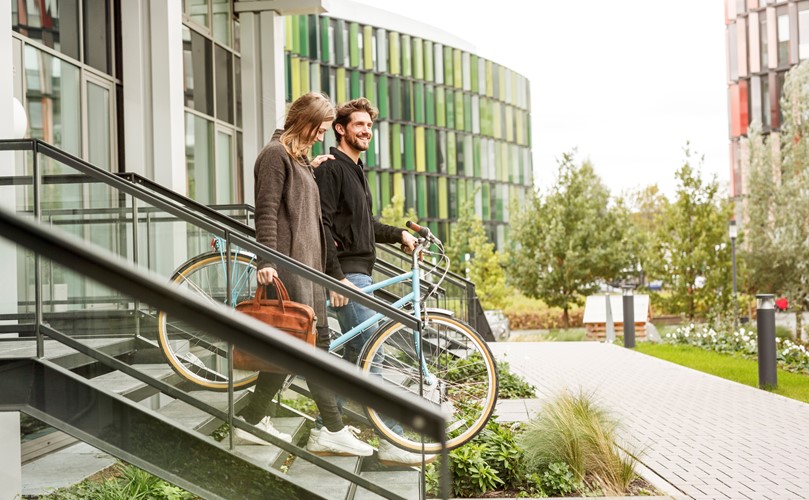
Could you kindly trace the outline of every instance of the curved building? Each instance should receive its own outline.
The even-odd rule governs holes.
[[[68,2],[11,2],[11,26],[2,43],[11,43],[13,92],[29,113],[29,136],[41,138],[108,170],[137,172],[206,204],[253,203],[252,165],[256,155],[282,119],[286,104],[308,90],[324,91],[336,104],[364,95],[380,109],[372,145],[364,158],[377,214],[398,193],[439,236],[446,238],[464,200],[471,198],[492,239],[502,246],[508,236],[509,204],[522,201],[533,186],[529,82],[524,76],[476,54],[473,45],[433,27],[368,6],[341,0],[276,0],[269,2],[229,0],[75,0]],[[331,133],[325,147],[335,144]]]

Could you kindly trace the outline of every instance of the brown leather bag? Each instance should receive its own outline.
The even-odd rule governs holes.
[[[273,282],[276,289],[277,299],[265,299],[265,286],[259,286],[253,299],[237,304],[236,309],[274,327],[315,347],[316,339],[316,318],[313,308],[307,305],[291,301],[287,291],[280,279],[276,277]],[[286,371],[241,349],[234,347],[233,358],[234,369],[282,373]]]

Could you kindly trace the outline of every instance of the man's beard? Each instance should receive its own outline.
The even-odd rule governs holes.
[[[365,151],[368,149],[370,142],[370,137],[365,144],[361,143],[357,136],[352,136],[346,135],[345,138],[346,142],[353,148],[358,151]]]

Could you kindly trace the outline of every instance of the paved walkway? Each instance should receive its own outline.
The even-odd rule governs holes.
[[[524,377],[538,388],[539,397],[544,398],[563,389],[592,391],[600,402],[621,419],[629,442],[645,449],[642,464],[677,489],[669,492],[697,499],[809,499],[809,405],[764,391],[725,380],[632,351],[619,346],[592,342],[504,342],[490,344],[497,357],[510,363],[512,371]],[[536,410],[529,404],[523,410],[529,414]]]

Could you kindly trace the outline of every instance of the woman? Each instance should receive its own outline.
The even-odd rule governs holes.
[[[283,130],[276,130],[271,140],[258,157],[255,164],[256,237],[259,242],[321,272],[325,270],[325,239],[321,218],[319,193],[312,170],[328,159],[333,159],[333,155],[320,155],[309,161],[308,156],[311,146],[317,141],[322,141],[325,133],[330,129],[335,116],[334,107],[322,93],[308,93],[295,100],[289,108]],[[310,383],[309,388],[321,414],[325,427],[307,447],[312,453],[369,456],[374,452],[371,446],[357,439],[343,423],[333,393],[316,384]],[[284,283],[292,300],[309,305],[313,308],[320,323],[318,327],[318,347],[328,349],[329,339],[324,289],[308,280],[283,270],[276,270],[270,262],[260,262],[257,277],[260,285],[269,285],[277,276]],[[247,408],[239,413],[244,420],[283,440],[291,441],[291,437],[275,429],[267,415],[272,398],[282,385],[285,378],[283,374],[261,372]],[[255,444],[268,444],[254,436],[237,428],[235,435],[238,441]]]

